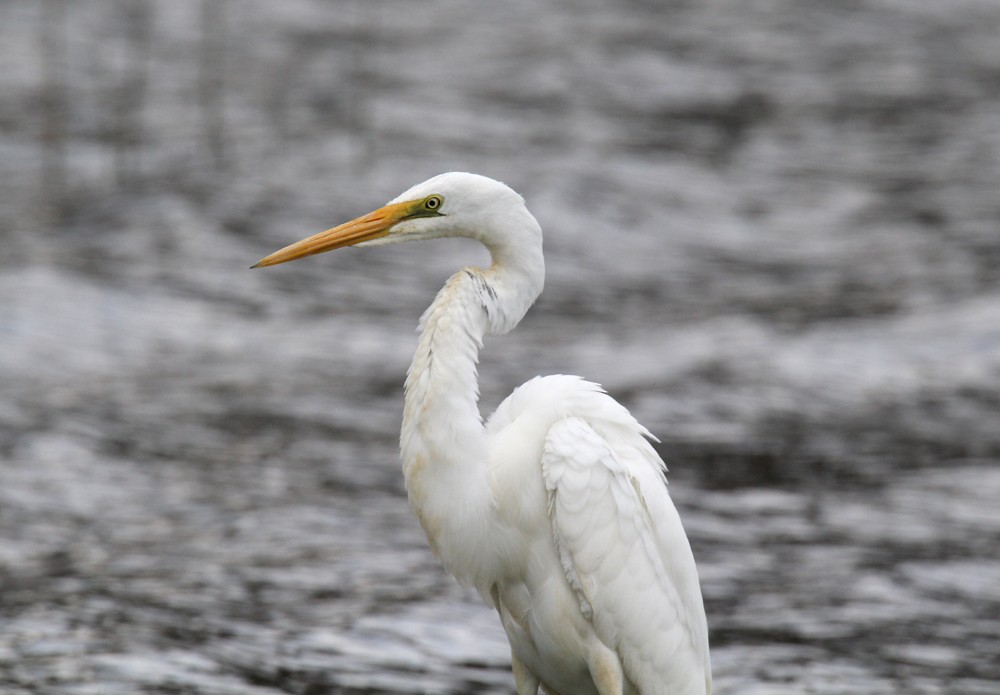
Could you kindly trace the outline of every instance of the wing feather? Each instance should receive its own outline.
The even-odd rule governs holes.
[[[645,695],[705,694],[712,691],[704,613],[693,556],[662,478],[663,463],[640,434],[646,433],[634,422],[598,422],[596,427],[581,417],[569,416],[555,422],[548,430],[542,456],[542,471],[548,495],[553,535],[567,579],[579,598],[582,612],[591,621],[600,640],[619,654],[626,676]],[[621,406],[600,394],[622,411]]]

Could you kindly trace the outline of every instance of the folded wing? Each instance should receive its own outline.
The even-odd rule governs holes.
[[[618,654],[626,677],[645,695],[703,695],[712,692],[705,615],[694,561],[678,515],[665,486],[662,462],[641,435],[644,431],[619,404],[600,394],[627,416],[591,423],[581,417],[565,417],[551,426],[546,437],[542,461],[543,475],[549,498],[552,531],[566,576],[577,595],[582,612],[591,621],[600,640]]]

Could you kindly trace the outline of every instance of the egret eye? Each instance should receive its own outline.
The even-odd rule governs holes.
[[[432,195],[427,198],[424,202],[424,207],[428,210],[435,211],[440,208],[443,203],[442,197],[438,195]]]

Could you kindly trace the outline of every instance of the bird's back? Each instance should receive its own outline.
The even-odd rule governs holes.
[[[551,667],[542,654],[531,654],[532,636],[542,652],[549,641],[587,651],[587,639],[596,639],[619,659],[626,680],[624,693],[707,693],[711,691],[707,630],[698,579],[689,544],[666,488],[663,463],[646,439],[650,435],[626,410],[594,384],[572,376],[552,376],[530,380],[502,403],[486,426],[493,442],[491,453],[494,491],[501,517],[508,514],[506,522],[534,535],[535,554],[524,581],[518,576],[511,582],[513,613],[504,622],[514,650],[529,651],[522,661],[546,683],[544,672]],[[543,599],[550,603],[569,599],[574,616],[559,623],[558,612],[539,605]],[[515,620],[517,611],[527,611],[521,620],[543,635],[534,635]],[[537,537],[538,528],[544,528],[545,538]],[[557,579],[561,589],[557,592],[551,584]],[[506,500],[516,501],[504,510]]]

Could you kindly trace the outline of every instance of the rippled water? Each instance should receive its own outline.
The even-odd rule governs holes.
[[[279,246],[380,205],[414,182],[444,170],[473,170],[502,179],[524,193],[546,232],[547,290],[518,331],[489,341],[481,363],[484,410],[535,373],[575,372],[602,383],[658,435],[702,576],[719,693],[991,693],[1000,684],[1000,196],[1000,8],[986,0],[931,5],[899,2],[503,3],[405,2],[14,2],[0,5],[0,211],[0,693],[512,693],[506,642],[494,616],[439,569],[405,503],[395,442],[415,320],[451,270],[485,257],[471,242],[343,252],[264,272],[245,268]]]

